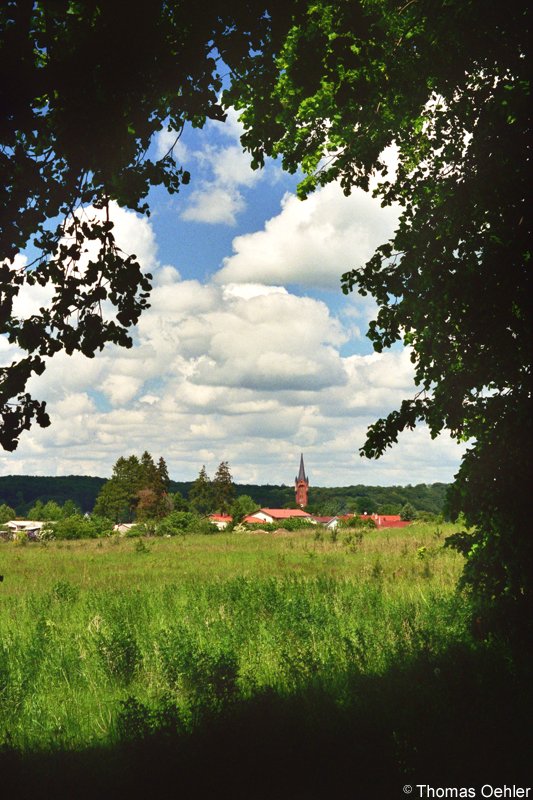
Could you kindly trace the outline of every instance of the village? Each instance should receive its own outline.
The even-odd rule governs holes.
[[[402,528],[408,526],[412,521],[399,514],[358,512],[321,515],[308,512],[310,482],[305,468],[303,452],[300,456],[299,470],[294,480],[295,506],[290,508],[260,507],[252,512],[235,518],[229,513],[207,513],[202,522],[209,524],[202,530],[249,530],[257,532],[266,530],[271,531],[277,529],[291,530],[312,525],[322,527],[329,531],[335,530],[339,525],[347,527],[362,525],[373,528]],[[55,533],[61,525],[60,521],[46,516],[45,519],[30,519],[14,518],[3,521],[3,537],[16,540],[23,537],[31,541],[55,537]],[[148,527],[140,525],[138,520],[119,520],[110,525],[106,531],[107,535],[131,535],[142,533],[157,533],[157,526]],[[72,530],[71,535],[67,532],[60,538],[86,538],[87,534],[77,535],[74,529],[76,525],[71,521]],[[89,526],[92,515],[87,512],[84,515],[84,523]],[[159,535],[172,535],[168,526],[163,529],[168,532]]]
[[[401,528],[410,524],[410,520],[403,520],[400,515],[382,514],[358,514],[354,513],[329,516],[318,516],[308,513],[304,509],[308,505],[309,495],[309,479],[305,472],[303,454],[301,454],[299,471],[294,483],[296,508],[291,509],[283,508],[263,508],[243,518],[242,523],[260,529],[265,523],[269,525],[282,524],[289,519],[298,519],[314,525],[320,525],[329,530],[335,530],[340,523],[348,523],[354,519],[358,519],[380,528]],[[209,517],[219,530],[223,530],[233,523],[233,519],[230,515],[218,514],[211,514]]]

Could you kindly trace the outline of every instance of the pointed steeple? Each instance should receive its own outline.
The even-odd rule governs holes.
[[[303,453],[301,455],[299,472],[295,479],[295,485],[296,503],[302,508],[308,504],[308,494],[309,480],[305,473]]]
[[[299,470],[298,477],[297,475],[296,480],[297,482],[302,481],[307,481],[307,479],[305,473],[303,455],[303,453],[301,453],[300,465]]]

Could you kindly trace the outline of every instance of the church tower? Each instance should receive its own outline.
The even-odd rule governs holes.
[[[305,473],[303,457],[301,453],[300,466],[298,475],[295,479],[295,485],[296,503],[303,509],[308,503],[308,493],[309,481]]]

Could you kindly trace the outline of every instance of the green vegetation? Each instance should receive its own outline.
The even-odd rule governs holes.
[[[205,536],[184,532],[176,538],[125,538],[21,544],[0,542],[2,571],[0,627],[0,735],[3,746],[2,766],[20,783],[36,781],[45,762],[47,774],[55,774],[54,791],[65,790],[65,754],[79,752],[76,776],[92,788],[91,753],[96,753],[108,781],[135,773],[134,794],[147,785],[135,766],[140,753],[149,753],[153,768],[169,769],[162,752],[171,752],[186,785],[195,786],[200,753],[219,770],[227,730],[234,731],[234,746],[256,748],[255,765],[275,746],[268,736],[289,746],[290,736],[297,735],[296,751],[308,757],[320,742],[318,785],[330,779],[328,762],[337,764],[337,780],[353,778],[351,761],[340,763],[354,747],[362,763],[375,764],[377,746],[384,780],[407,778],[423,765],[433,775],[441,759],[431,749],[449,740],[451,757],[460,750],[454,724],[489,700],[495,686],[506,693],[514,725],[484,735],[487,748],[501,746],[510,735],[513,745],[521,728],[530,688],[517,705],[516,688],[523,680],[509,652],[494,641],[484,644],[481,631],[470,628],[468,599],[453,590],[464,563],[461,555],[442,547],[448,528],[415,523],[408,529],[384,531],[342,529],[329,534],[325,529],[278,534],[236,533]],[[308,776],[300,763],[272,764],[273,775],[293,774],[307,786]],[[480,774],[481,761],[472,754],[470,777]],[[240,777],[246,782],[248,764],[238,764]],[[371,775],[364,770],[359,776],[363,786]],[[513,754],[518,769],[522,751]]]
[[[189,485],[188,496],[191,507],[199,514],[219,513],[227,514],[234,499],[236,490],[227,461],[221,461],[212,481],[209,477],[204,464],[196,480]]]
[[[36,502],[46,503],[50,500],[62,505],[71,499],[84,512],[89,512],[93,509],[98,493],[106,481],[104,478],[88,476],[47,476],[9,475],[0,477],[0,503],[4,503],[13,508],[17,516],[24,518],[29,518],[29,511]]]
[[[377,487],[359,485],[332,488],[311,486],[309,511],[319,514],[330,514],[358,512],[399,514],[404,504],[409,503],[418,511],[424,511],[438,515],[443,513],[448,485],[442,483],[401,486]],[[85,512],[91,512],[95,505],[97,497],[106,480],[101,478],[82,476],[48,477],[34,476],[0,476],[0,503],[5,503],[16,511],[17,516],[29,518],[29,509],[38,501],[45,503],[52,500],[62,506],[70,499]],[[262,485],[238,484],[234,486],[237,498],[247,495],[253,502],[246,501],[246,508],[269,507],[273,508],[294,506],[294,487],[282,485]],[[169,488],[175,510],[187,510],[193,482],[169,480]]]
[[[366,263],[353,263],[341,277],[341,290],[375,298],[378,309],[366,332],[377,353],[401,343],[409,348],[417,391],[371,425],[359,454],[376,459],[396,443],[402,432],[423,421],[433,438],[446,429],[455,440],[469,443],[450,494],[449,510],[454,519],[462,513],[471,531],[449,544],[458,546],[468,559],[463,581],[477,594],[480,612],[492,611],[494,628],[520,638],[533,638],[533,540],[528,529],[533,510],[530,490],[532,425],[531,408],[532,387],[531,218],[527,213],[530,191],[530,4],[522,0],[488,4],[482,0],[410,0],[406,3],[370,0],[317,0],[288,4],[290,27],[286,30],[273,5],[273,30],[267,46],[230,61],[232,76],[224,101],[240,110],[245,130],[241,139],[258,167],[270,156],[280,157],[285,170],[304,173],[297,192],[303,200],[316,188],[336,181],[347,195],[355,189],[370,191],[385,206],[396,204],[401,214],[393,236],[379,245]],[[394,151],[394,168],[387,164],[387,147]]]
[[[165,459],[160,458],[157,467],[150,453],[145,451],[140,459],[134,455],[119,458],[113,468],[112,476],[101,488],[94,507],[94,514],[112,519],[116,523],[131,522],[135,519],[140,521],[150,519],[162,518],[172,510],[172,505],[168,498],[169,480]]]

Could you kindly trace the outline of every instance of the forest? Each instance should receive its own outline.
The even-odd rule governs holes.
[[[310,487],[310,512],[320,514],[338,514],[356,510],[362,513],[399,513],[402,506],[409,502],[415,510],[437,514],[444,514],[447,484],[436,483],[411,486],[389,486],[385,487],[357,485],[345,487]],[[24,518],[37,501],[45,503],[51,500],[62,506],[66,501],[71,500],[85,513],[92,512],[99,493],[107,479],[91,476],[48,476],[8,475],[0,477],[0,505],[4,504],[14,509],[18,517]],[[294,507],[294,487],[285,485],[275,485],[235,484],[235,496],[248,495],[261,507]],[[169,490],[172,494],[178,492],[187,500],[194,481],[177,481],[170,479]]]

